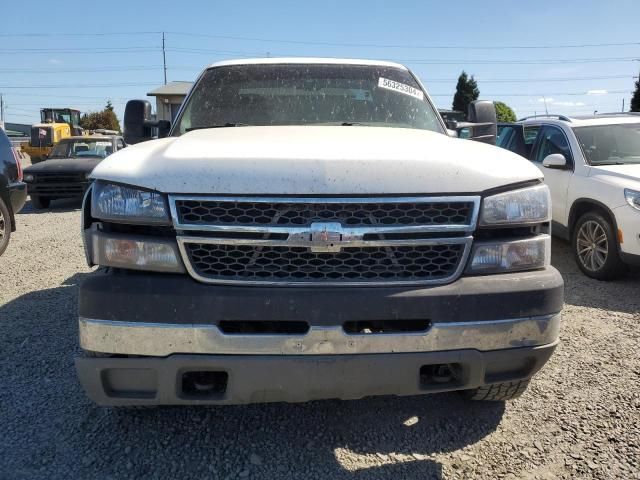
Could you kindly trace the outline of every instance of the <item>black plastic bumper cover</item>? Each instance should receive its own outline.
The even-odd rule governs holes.
[[[549,345],[483,352],[468,350],[441,352],[389,354],[296,356],[234,355],[174,355],[164,358],[76,358],[76,367],[82,384],[92,400],[103,406],[134,405],[206,404],[240,404],[284,401],[289,402],[301,402],[318,399],[354,399],[378,395],[413,395],[474,388],[485,384],[519,380],[529,378],[543,366],[555,349],[556,343]],[[186,391],[184,387],[185,374],[191,372],[216,372],[216,378],[224,378],[224,384],[209,393]],[[422,373],[431,365],[452,365],[456,375],[447,381],[430,382]]]
[[[484,321],[546,315],[561,312],[564,295],[562,277],[556,269],[549,267],[538,271],[462,278],[448,285],[424,287],[288,287],[243,287],[208,285],[200,283],[185,275],[144,273],[124,274],[94,274],[81,284],[79,296],[79,316],[84,318],[119,321],[182,324],[217,324],[222,320],[306,321],[311,325],[340,325],[347,321],[370,320],[417,319],[437,322]]]

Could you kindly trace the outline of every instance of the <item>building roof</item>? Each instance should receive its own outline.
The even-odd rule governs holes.
[[[172,81],[147,93],[148,96],[156,96],[177,95],[181,95],[186,96],[194,82],[186,81]]]
[[[237,65],[260,64],[329,64],[352,65],[383,66],[408,70],[405,66],[397,63],[385,61],[358,59],[324,58],[310,57],[293,57],[273,58],[269,57],[267,58],[239,59],[233,60],[227,60],[215,63],[209,66],[209,68],[214,67]]]

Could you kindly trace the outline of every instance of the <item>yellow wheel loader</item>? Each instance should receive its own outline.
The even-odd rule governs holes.
[[[68,108],[44,108],[40,110],[41,116],[41,122],[31,126],[31,136],[29,144],[22,147],[22,151],[28,154],[31,158],[32,163],[36,163],[47,158],[51,151],[54,145],[63,139],[71,136],[83,134],[83,130],[80,126],[80,111]]]

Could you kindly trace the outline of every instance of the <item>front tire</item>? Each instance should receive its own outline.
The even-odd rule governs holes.
[[[482,386],[471,390],[466,390],[462,392],[467,399],[475,401],[504,401],[516,399],[522,395],[528,387],[530,379],[517,381],[500,383]]]
[[[8,246],[11,234],[12,228],[11,218],[10,213],[5,203],[1,197],[0,199],[0,255],[2,255]]]
[[[573,230],[572,243],[572,248],[576,262],[581,271],[587,276],[599,280],[610,280],[619,278],[626,273],[627,268],[621,259],[619,254],[616,234],[612,223],[599,212],[588,212],[579,218]]]
[[[31,196],[31,202],[34,208],[37,209],[44,209],[49,207],[51,201],[50,198],[38,196]]]

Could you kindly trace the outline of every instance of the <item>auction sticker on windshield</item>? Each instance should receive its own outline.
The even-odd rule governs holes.
[[[394,91],[408,95],[412,96],[421,100],[425,99],[424,98],[424,93],[420,90],[405,84],[381,77],[379,77],[378,87]]]

